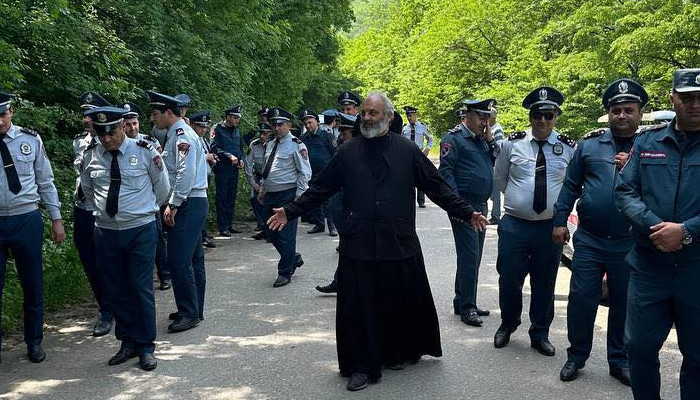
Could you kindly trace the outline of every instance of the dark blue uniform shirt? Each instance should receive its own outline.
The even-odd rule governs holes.
[[[243,148],[244,142],[241,136],[240,131],[237,127],[228,127],[223,123],[219,123],[215,129],[215,135],[211,144],[211,152],[217,155],[219,161],[214,167],[215,171],[226,166],[230,166],[230,155],[235,156],[239,161],[243,160],[244,153]]]
[[[307,149],[312,172],[315,175],[319,174],[326,166],[330,161],[336,151],[335,139],[332,133],[318,129],[314,133],[306,132],[301,138]]]

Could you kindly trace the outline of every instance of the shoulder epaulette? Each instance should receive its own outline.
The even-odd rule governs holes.
[[[258,139],[260,138],[256,139],[250,142],[250,146],[249,147],[254,145],[258,145],[260,143],[260,139]]]
[[[93,137],[93,139],[88,145],[85,150],[87,150],[86,151],[94,148],[98,145],[98,141]]]
[[[293,135],[292,140],[298,144],[299,144],[303,143],[301,139],[295,136],[294,137]]]
[[[407,126],[408,124],[409,123],[404,123],[402,126],[402,128]]]
[[[149,150],[153,150],[153,146],[148,141],[144,140],[139,140],[135,143],[140,147],[146,148]]]
[[[78,139],[86,136],[89,133],[86,131],[82,131],[84,132],[75,135],[74,138],[74,139]]]
[[[184,135],[185,133],[185,132],[183,128],[179,128],[176,130],[176,134],[179,136],[180,135]]]
[[[598,130],[591,131],[584,135],[582,139],[585,140],[602,136],[606,131],[606,129],[596,129]]]
[[[667,121],[662,123],[653,125],[648,125],[640,126],[638,129],[637,134],[640,134],[660,129],[666,128],[668,125]]]
[[[155,143],[158,142],[157,138],[153,136],[149,135],[144,137],[145,140]]]
[[[513,132],[508,135],[508,140],[516,140],[524,138],[527,135],[525,131],[515,131],[517,132]]]
[[[575,147],[576,145],[576,141],[563,134],[559,134],[557,137],[558,140],[571,147]]]
[[[417,124],[422,125],[426,127],[428,126],[424,123],[419,121],[418,123],[417,121]]]
[[[28,134],[33,136],[37,136],[38,134],[36,131],[28,128],[23,127],[20,129],[22,133]]]

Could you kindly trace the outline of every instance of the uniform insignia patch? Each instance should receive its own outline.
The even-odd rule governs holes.
[[[621,81],[618,86],[619,93],[624,94],[626,94],[627,93],[629,88],[627,82],[623,81]]]
[[[539,91],[539,99],[542,101],[546,100],[548,97],[548,91],[544,88]]]
[[[441,157],[444,157],[448,155],[450,151],[451,147],[451,144],[449,143],[443,143],[441,146]]]
[[[31,145],[27,142],[22,142],[20,146],[20,150],[23,155],[29,155],[31,152]]]
[[[606,131],[605,129],[599,129],[587,133],[583,138],[585,140],[602,136]]]
[[[643,159],[664,159],[667,157],[666,152],[658,151],[642,151],[644,152],[640,152],[638,158]]]
[[[38,135],[37,131],[27,128],[21,128],[21,132],[27,134],[34,136],[36,136]]]
[[[508,140],[517,140],[526,137],[526,132],[522,131],[517,131],[508,135]]]
[[[308,159],[308,154],[307,149],[300,149],[300,153],[301,155],[305,160]]]
[[[163,171],[163,165],[162,158],[160,155],[156,155],[153,159],[153,163],[160,173],[161,172]]]
[[[135,155],[131,155],[133,156],[130,156],[129,161],[130,165],[133,166],[137,165],[138,161],[138,159]]]
[[[557,138],[560,142],[562,142],[570,147],[575,147],[576,145],[576,141],[564,135],[560,134]]]
[[[292,137],[292,140],[297,143],[300,144],[302,143],[302,140],[297,137]]]
[[[184,157],[188,154],[190,146],[190,144],[188,143],[180,143],[177,145],[178,149],[178,150],[181,156]]]
[[[556,143],[553,147],[553,153],[556,155],[562,155],[563,153],[563,145],[560,143]]]
[[[179,135],[184,135],[185,133],[185,132],[183,128],[179,128],[176,130],[176,134]]]

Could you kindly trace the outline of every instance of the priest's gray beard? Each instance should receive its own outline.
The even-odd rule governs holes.
[[[380,135],[388,129],[389,122],[385,119],[384,119],[379,122],[374,124],[364,122],[360,125],[361,133],[365,138],[370,139],[374,138]]]

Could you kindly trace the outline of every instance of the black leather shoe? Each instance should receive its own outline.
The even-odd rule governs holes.
[[[276,280],[273,284],[273,287],[276,288],[284,286],[290,283],[290,278],[289,278],[282,276],[278,276]]]
[[[171,279],[164,279],[160,282],[159,289],[159,290],[163,290],[162,291],[170,289],[172,287],[172,283]]]
[[[568,360],[564,365],[560,371],[560,379],[565,382],[574,381],[578,376],[578,372],[579,368],[574,361]]]
[[[419,208],[426,208],[425,204],[419,204],[419,206],[418,204]]]
[[[109,321],[105,320],[98,320],[98,322],[94,325],[92,333],[92,336],[96,337],[100,337],[108,334],[110,331],[112,327],[112,322],[110,319]]]
[[[489,310],[481,309],[477,308],[476,311],[478,316],[488,316],[490,315],[490,311]]]
[[[264,231],[261,231],[255,234],[250,237],[256,240],[260,240],[265,239],[266,235],[265,235]]]
[[[298,252],[297,254],[297,260],[294,264],[294,268],[297,269],[303,266],[304,265],[304,261],[299,254]]]
[[[360,373],[353,373],[350,378],[347,384],[346,389],[350,391],[357,391],[361,390],[365,388],[369,385],[370,379],[368,374]]]
[[[199,324],[200,320],[198,319],[200,318],[180,317],[168,326],[168,332],[172,333],[185,331],[195,327]]]
[[[338,235],[337,230],[333,229],[329,231],[329,236],[333,237],[337,237]]]
[[[483,325],[483,321],[481,319],[478,315],[476,310],[471,310],[466,314],[462,314],[460,317],[461,321],[468,325],[477,327],[481,327]]]
[[[334,281],[329,284],[325,286],[316,286],[316,290],[322,293],[328,294],[333,293],[337,293],[338,289],[337,283],[338,282]]]
[[[397,370],[396,371],[405,369],[408,363],[405,361],[401,361],[403,362],[400,362],[388,364],[385,365],[387,369],[393,370]]]
[[[135,349],[129,348],[122,348],[108,361],[108,365],[113,366],[121,364],[138,355]]]
[[[178,312],[176,311],[177,312],[170,313],[168,317],[169,320],[173,320],[173,321],[177,319],[178,317]]]
[[[497,348],[502,348],[506,346],[509,342],[510,340],[511,332],[502,328],[499,328],[495,334],[494,337],[494,347]]]
[[[142,370],[149,371],[156,369],[157,365],[157,361],[153,354],[151,353],[146,353],[139,355],[139,365]]]
[[[631,386],[630,376],[629,369],[627,368],[614,367],[610,367],[609,374],[613,377],[617,379],[622,384],[627,386]]]
[[[218,246],[210,239],[205,237],[202,242],[203,246],[209,248],[215,248]]]
[[[547,338],[535,340],[531,342],[531,347],[537,350],[540,354],[551,357],[555,355],[555,348]]]
[[[308,231],[307,233],[310,234],[321,233],[325,231],[325,228],[320,228],[322,227],[315,226],[315,227]]]
[[[45,360],[46,356],[46,354],[41,345],[42,344],[37,344],[35,345],[28,345],[28,357],[31,362],[36,363],[40,363]]]
[[[229,227],[228,230],[231,234],[239,234],[243,232],[235,228],[231,227]]]
[[[225,231],[221,231],[219,232],[219,236],[226,237],[231,237],[231,232],[230,232],[226,230]]]

